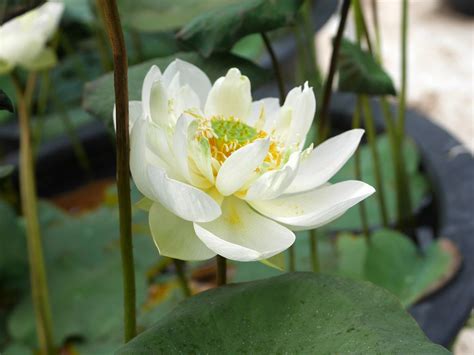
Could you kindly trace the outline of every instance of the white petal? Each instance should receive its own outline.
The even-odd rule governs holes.
[[[189,125],[195,120],[191,115],[182,114],[178,120],[176,126],[173,139],[173,151],[176,163],[183,177],[188,181],[190,181],[190,176],[188,164],[188,133]]]
[[[226,258],[239,261],[250,261],[266,259],[279,253],[287,249],[294,243],[295,237],[294,233],[285,227],[256,213],[243,201],[233,197],[225,199],[222,206],[223,215],[214,221],[207,223],[194,223],[194,228],[197,235],[209,249]]]
[[[251,106],[251,112],[249,117],[247,118],[245,123],[251,126],[256,126],[262,118],[263,115],[263,123],[261,127],[258,127],[265,130],[266,125],[269,118],[274,117],[276,113],[280,108],[279,99],[270,97],[253,102]]]
[[[160,125],[165,125],[168,121],[168,100],[166,92],[162,82],[162,75],[160,69],[155,65],[153,65],[146,75],[142,87],[142,97],[143,113],[145,118],[151,120]]]
[[[220,168],[216,180],[216,187],[221,194],[225,196],[231,195],[242,187],[253,174],[258,167],[262,163],[268,152],[270,141],[268,137],[264,139],[259,139],[237,150],[226,159]]]
[[[211,82],[205,73],[200,69],[194,65],[185,61],[177,59],[168,66],[163,74],[163,82],[167,88],[177,73],[181,74],[179,76],[180,86],[185,86],[187,85],[198,95],[201,106],[205,103],[209,92],[211,89]]]
[[[260,176],[249,188],[245,197],[246,200],[264,200],[273,199],[281,195],[291,183],[295,177],[297,171],[301,153],[298,151],[292,154],[286,164],[280,169],[267,172]]]
[[[205,112],[208,117],[217,116],[224,116],[225,118],[234,117],[245,121],[245,120],[250,114],[252,100],[250,82],[248,78],[242,75],[238,69],[233,68],[228,71],[226,76],[222,77],[217,80],[209,93],[205,106]]]
[[[142,105],[140,101],[129,101],[129,133],[131,133],[133,126],[136,121],[142,117]],[[114,104],[113,115],[113,120],[114,128],[116,131],[116,107]]]
[[[325,183],[339,171],[356,150],[359,143],[364,132],[362,129],[353,129],[327,140],[315,148],[310,154],[307,159],[301,161],[297,174],[295,178],[285,193],[296,193],[311,190]]]
[[[149,166],[147,170],[151,188],[153,194],[151,199],[160,203],[169,210],[181,218],[189,221],[200,222],[208,222],[213,220],[220,216],[221,212],[220,208],[213,198],[201,190],[185,183],[169,178],[163,168],[153,166]]]
[[[213,185],[215,181],[215,177],[213,173],[211,152],[210,145],[207,139],[203,138],[198,140],[191,140],[191,157],[200,173]]]
[[[360,181],[345,181],[332,185],[327,185],[311,191],[299,194],[281,197],[273,200],[265,201],[254,201],[250,202],[251,206],[264,215],[288,226],[294,230],[307,229],[315,228],[330,222],[341,215],[351,207],[376,192],[373,187]]]
[[[146,121],[139,119],[135,123],[130,136],[130,169],[133,180],[139,191],[147,197],[151,198],[152,192],[147,174],[147,167],[148,163],[146,158],[147,154],[146,135]]]
[[[208,248],[195,234],[192,222],[186,221],[178,217],[156,202],[151,207],[149,213],[149,225],[153,239],[161,255],[177,259],[186,260],[204,260],[215,256],[215,253]]]

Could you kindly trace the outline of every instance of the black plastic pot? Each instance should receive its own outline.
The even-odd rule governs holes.
[[[461,143],[446,131],[432,122],[426,117],[414,110],[408,110],[406,116],[406,132],[415,142],[421,154],[423,167],[432,185],[436,206],[436,210],[432,217],[432,224],[437,226],[438,236],[451,240],[458,248],[462,256],[462,266],[458,274],[445,287],[419,302],[410,308],[410,312],[431,340],[446,347],[449,346],[469,316],[474,304],[474,167],[474,158],[470,153],[462,149]],[[349,126],[355,105],[355,96],[346,94],[335,94],[331,103],[332,119],[337,123]],[[377,101],[372,101],[378,130],[384,130],[383,116]]]

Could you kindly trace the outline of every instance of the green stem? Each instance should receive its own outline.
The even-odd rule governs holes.
[[[296,271],[296,260],[295,245],[293,244],[288,250],[288,270],[289,272],[293,272]]]
[[[376,45],[376,55],[379,61],[380,63],[381,61],[382,56],[381,49],[381,40],[380,29],[378,13],[378,9],[377,0],[371,0],[372,18],[375,33]]]
[[[41,136],[44,124],[45,118],[46,107],[48,102],[49,95],[50,81],[49,71],[47,70],[42,73],[42,78],[40,82],[40,86],[38,102],[37,113],[37,118],[32,137],[33,141],[33,154],[36,153],[41,143]]]
[[[33,72],[29,74],[27,88],[23,91],[19,80],[15,73],[11,74],[16,87],[18,102],[18,111],[20,130],[20,189],[23,213],[26,223],[26,228],[32,297],[36,318],[36,322],[37,332],[41,353],[49,355],[55,353],[52,330],[52,320],[48,292],[46,272],[41,240],[37,203],[33,158],[29,117],[30,113],[31,98],[34,90],[36,78],[36,73]]]
[[[183,260],[173,259],[173,261],[176,271],[177,276],[179,280],[181,288],[182,288],[184,296],[187,297],[191,296],[191,289],[190,289],[186,275],[185,268],[186,263]]]
[[[126,342],[135,337],[136,333],[136,308],[135,279],[132,238],[131,207],[129,172],[129,146],[128,89],[127,54],[116,1],[112,0],[97,0],[100,6],[99,11],[103,13],[104,21],[113,53],[114,67],[114,82],[116,110],[117,169],[117,182],[120,222],[120,240],[123,276],[124,298],[124,336]]]
[[[311,261],[312,271],[316,273],[320,271],[319,255],[318,246],[318,240],[317,231],[313,229],[313,230],[310,231],[310,239],[309,237],[310,243],[310,251]]]
[[[384,227],[388,227],[388,216],[386,204],[384,187],[380,161],[377,149],[376,142],[376,134],[374,120],[371,108],[367,96],[362,96],[360,100],[364,114],[365,122],[365,126],[367,133],[368,143],[370,148],[374,169],[375,178],[376,182],[377,193],[382,221]]]
[[[367,243],[370,243],[370,233],[366,207],[365,201],[361,201],[358,205],[362,226],[362,230]],[[360,151],[356,150],[354,154],[355,164],[355,179],[362,181],[361,156]],[[353,117],[353,121],[352,126],[354,128],[360,128],[361,122],[361,107],[360,98],[358,98],[356,106]]]
[[[221,286],[226,284],[227,282],[227,259],[219,255],[217,255],[216,258],[217,269],[216,278],[216,282],[217,286]]]
[[[336,72],[340,46],[348,16],[351,0],[344,0],[342,5],[341,16],[336,36],[333,43],[333,49],[331,57],[329,70],[327,78],[325,82],[323,91],[322,104],[319,116],[319,120],[318,141],[321,142],[326,138],[330,131],[330,121],[328,116],[334,77]]]
[[[60,100],[53,83],[51,83],[52,98],[53,104],[58,111],[61,120],[72,145],[74,153],[81,167],[87,174],[92,175],[92,169],[85,149],[76,131],[76,129],[69,116],[66,109]]]
[[[280,65],[277,58],[270,41],[266,33],[262,32],[261,35],[266,48],[270,56],[275,77],[276,78],[279,91],[279,97],[281,106],[284,102],[286,92],[284,82]]]
[[[312,8],[313,0],[306,0],[302,7],[302,13],[301,20],[304,45],[303,49],[307,57],[307,74],[306,74],[311,86],[313,86],[318,94],[321,90],[322,82],[322,78],[317,63],[316,55],[316,51],[312,18]]]

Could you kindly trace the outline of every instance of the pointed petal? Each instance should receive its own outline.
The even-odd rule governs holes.
[[[205,260],[215,256],[215,253],[208,248],[196,235],[193,228],[193,223],[182,219],[178,217],[156,202],[151,207],[149,214],[149,224],[151,233],[154,241],[161,255],[182,260]]]
[[[268,152],[270,141],[268,137],[264,139],[259,139],[239,149],[227,158],[221,166],[216,179],[216,187],[222,195],[227,196],[232,194],[240,189],[253,174],[256,169],[263,161]]]
[[[181,218],[189,221],[200,222],[206,222],[211,221],[220,216],[221,212],[220,207],[213,198],[201,190],[185,183],[169,178],[164,169],[156,166],[148,166],[147,173],[150,183],[152,194],[151,199],[160,203],[169,210]]]
[[[265,201],[254,201],[250,202],[251,206],[264,215],[288,226],[294,230],[312,229],[330,222],[341,215],[351,207],[376,192],[373,187],[360,181],[345,181],[333,185],[329,185],[321,187],[312,191],[294,195],[284,196],[273,200]]]
[[[265,130],[266,122],[270,117],[274,117],[275,113],[280,109],[279,99],[271,97],[269,97],[253,102],[251,106],[251,112],[249,116],[246,120],[245,123],[251,126],[256,126],[260,119],[263,114],[263,120],[261,128]]]
[[[214,221],[207,223],[194,223],[194,228],[197,235],[206,246],[218,254],[231,260],[244,261],[251,261],[269,258],[285,250],[293,244],[295,239],[295,234],[285,227],[254,212],[244,201],[232,197],[224,200],[222,207],[223,215]]]
[[[242,75],[238,69],[233,68],[228,71],[226,76],[222,77],[217,80],[209,93],[205,106],[205,112],[208,117],[216,116],[233,117],[244,120],[249,116],[252,103],[250,82],[248,78]]]
[[[353,129],[327,140],[315,148],[306,159],[301,161],[296,177],[288,188],[284,193],[296,193],[311,190],[326,183],[332,177],[336,174],[353,154],[357,147],[365,130],[359,129]]]
[[[160,80],[162,76],[159,68],[154,64],[147,73],[144,80],[142,87],[142,92],[141,96],[142,100],[141,100],[143,108],[143,114],[145,118],[151,120],[150,105],[151,94],[152,88],[154,83]]]
[[[146,155],[147,157],[146,134],[146,120],[139,119],[135,123],[130,136],[130,169],[133,180],[139,191],[144,195],[151,198],[152,192],[147,174],[147,162]]]
[[[245,200],[267,200],[276,198],[282,194],[286,190],[293,180],[295,178],[299,163],[301,153],[298,151],[292,154],[286,164],[280,169],[267,172],[260,176],[249,188],[245,196]]]
[[[188,85],[192,90],[198,96],[200,104],[200,109],[205,103],[211,87],[211,82],[205,73],[200,69],[194,65],[185,61],[177,59],[168,66],[163,74],[163,81],[166,87],[168,87],[175,76],[175,75],[179,73],[179,78],[180,86],[184,86]]]
[[[189,115],[183,114],[177,121],[173,139],[173,151],[176,163],[183,177],[188,181],[190,181],[190,176],[188,162],[188,133],[189,125],[194,121],[193,117]]]

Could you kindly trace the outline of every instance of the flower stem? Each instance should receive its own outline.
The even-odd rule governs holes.
[[[362,226],[362,230],[367,244],[371,243],[370,242],[370,232],[365,201],[361,201],[358,205]],[[361,122],[361,103],[360,97],[358,97],[356,106],[353,117],[352,128],[360,128]],[[354,154],[355,164],[354,163],[355,169],[355,179],[362,181],[361,162],[361,155],[359,150],[356,150]]]
[[[336,72],[340,46],[348,16],[351,0],[344,0],[342,5],[341,16],[336,36],[333,43],[333,48],[328,75],[325,82],[323,92],[322,104],[319,116],[319,120],[318,141],[321,142],[326,138],[330,131],[330,121],[328,116],[334,77]]]
[[[36,325],[41,354],[51,354],[55,353],[53,340],[51,311],[49,301],[46,272],[42,247],[38,214],[36,191],[36,185],[35,181],[29,117],[30,113],[31,102],[36,80],[36,73],[32,72],[29,75],[27,85],[24,91],[18,78],[15,73],[11,75],[16,87],[18,102],[18,111],[20,130],[20,189],[23,215],[26,222],[26,228],[32,297],[36,318]]]
[[[114,69],[114,82],[117,124],[116,132],[117,150],[117,181],[120,222],[120,240],[123,275],[124,299],[124,336],[126,342],[136,336],[136,304],[133,250],[131,220],[131,205],[129,171],[129,130],[128,107],[127,56],[116,0],[97,0],[100,6],[98,10],[102,12],[113,53]]]
[[[217,271],[216,278],[216,282],[217,286],[221,286],[226,284],[227,282],[227,259],[219,255],[216,256]]]
[[[284,82],[280,65],[277,58],[270,41],[266,33],[262,32],[261,35],[266,48],[270,56],[275,77],[276,78],[279,91],[279,96],[281,106],[285,99],[286,92]]]
[[[294,244],[288,248],[288,270],[289,272],[293,272],[296,271],[296,259],[295,246]]]
[[[319,255],[317,254],[319,253],[318,249],[318,240],[317,231],[313,229],[313,230],[310,231],[310,251],[311,261],[312,271],[316,273],[320,271]]]
[[[185,266],[186,265],[185,261],[176,259],[173,259],[173,261],[176,271],[184,296],[187,297],[191,296],[191,291],[186,277]]]
[[[385,193],[382,174],[381,166],[378,152],[376,143],[376,134],[374,120],[371,107],[370,107],[368,99],[366,96],[361,96],[360,100],[364,114],[365,122],[365,126],[367,133],[368,142],[370,149],[374,168],[375,180],[377,191],[377,195],[379,203],[383,227],[388,227],[388,214],[385,199]]]

